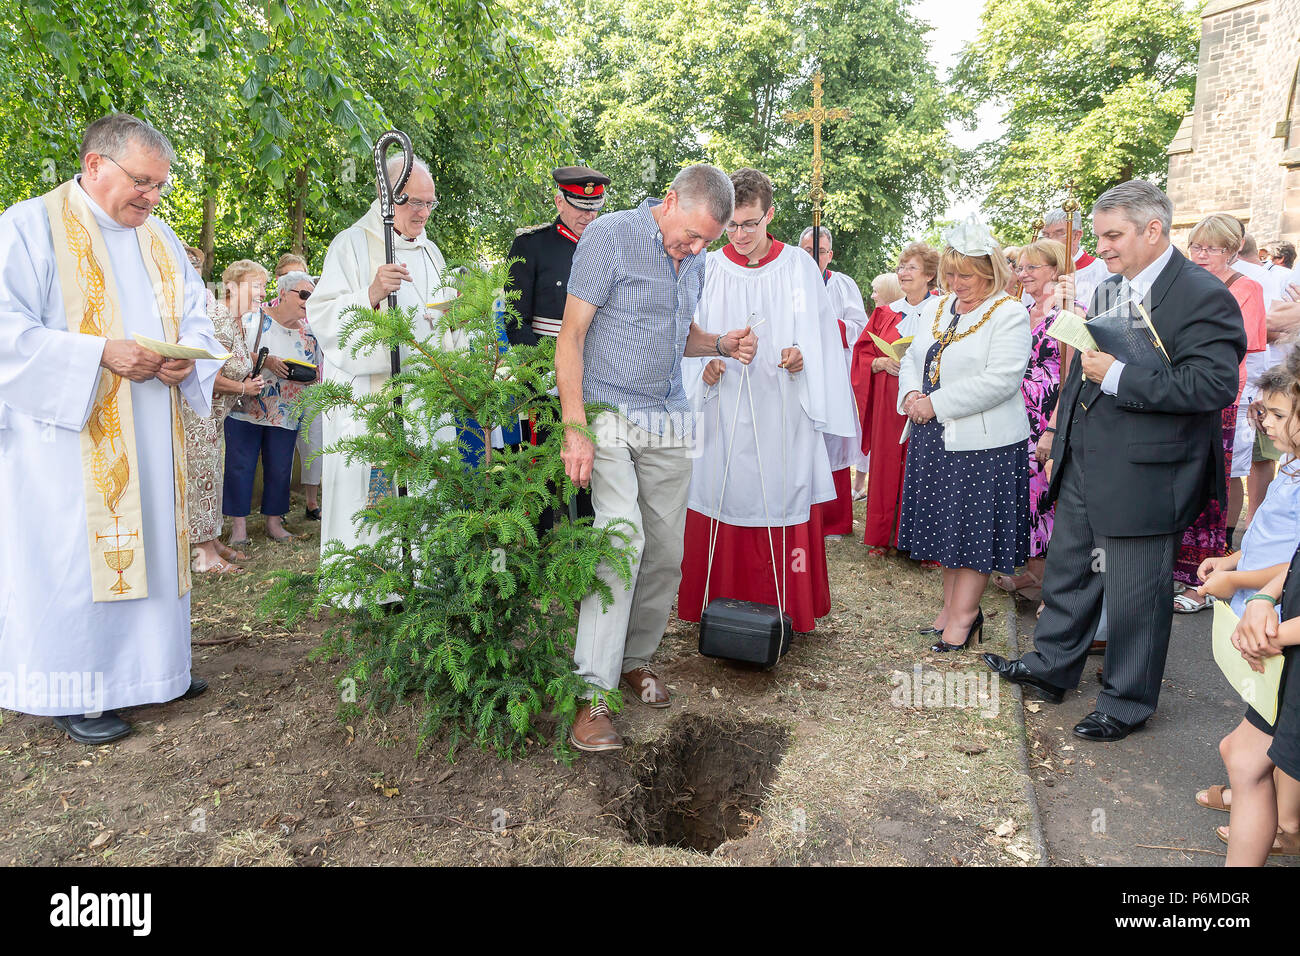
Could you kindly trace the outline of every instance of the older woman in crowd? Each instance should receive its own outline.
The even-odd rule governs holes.
[[[982,636],[983,619],[980,601],[991,571],[1010,573],[1028,557],[1029,470],[1027,442],[1030,432],[1021,386],[1030,357],[1031,331],[1027,309],[1007,292],[1010,272],[1004,253],[987,228],[973,216],[948,231],[939,267],[946,293],[924,304],[913,343],[905,355],[899,377],[899,411],[908,416],[912,430],[907,457],[897,546],[915,558],[938,561],[944,569],[944,604],[928,631],[942,636],[930,649],[941,652],[963,649]]]
[[[1045,501],[1049,483],[1045,468],[1049,456],[1062,369],[1067,367],[1071,352],[1046,332],[1061,310],[1052,302],[1056,284],[1069,263],[1065,245],[1053,239],[1041,239],[1021,247],[1016,269],[1023,292],[1030,298],[1031,355],[1021,388],[1030,425],[1028,450],[1029,468],[1029,557],[1024,573],[1014,576],[996,575],[993,582],[1008,592],[1040,587],[1053,516],[1053,508]],[[1074,303],[1074,311],[1082,314],[1087,310],[1082,304]]]
[[[865,329],[855,346],[851,376],[860,416],[863,454],[871,456],[865,491],[867,500],[864,539],[871,555],[880,556],[897,544],[898,515],[907,447],[899,441],[906,419],[897,410],[899,361],[876,346],[870,332],[889,344],[914,335],[919,315],[937,281],[939,254],[926,244],[917,242],[902,249],[895,271],[900,291],[893,300],[878,301]],[[873,299],[877,289],[873,282]]]
[[[320,521],[319,495],[323,468],[323,461],[319,453],[323,445],[323,416],[316,416],[305,429],[300,429],[296,444],[296,448],[301,468],[300,474],[305,500],[304,518]],[[276,280],[291,272],[309,273],[308,261],[303,257],[293,253],[285,253],[279,257],[276,268]],[[268,308],[275,308],[279,299],[269,304]],[[319,372],[317,381],[322,380]]]
[[[257,395],[265,384],[260,377],[248,378],[253,362],[243,335],[241,316],[257,309],[262,301],[268,273],[261,265],[250,260],[239,260],[229,265],[222,275],[223,293],[221,301],[210,299],[208,313],[220,343],[231,355],[216,378],[211,415],[199,417],[186,402],[182,403],[188,465],[189,530],[195,571],[224,573],[242,571],[233,561],[246,559],[246,555],[223,545],[219,539],[222,527],[221,494],[225,448],[223,421],[240,398]]]
[[[274,307],[259,311],[245,326],[244,334],[250,350],[255,343],[269,352],[263,367],[264,389],[226,420],[227,451],[223,501],[223,512],[232,518],[231,544],[235,546],[248,541],[246,520],[250,511],[256,467],[261,458],[263,474],[262,512],[266,517],[266,532],[271,541],[290,541],[294,536],[284,527],[283,517],[289,510],[293,455],[301,418],[295,404],[304,389],[315,382],[321,359],[318,343],[304,322],[307,302],[315,286],[310,276],[300,272],[289,272],[279,282],[280,294]],[[315,367],[291,378],[290,363],[303,370],[306,364]]]
[[[1204,559],[1221,557],[1230,550],[1237,522],[1242,510],[1244,495],[1242,480],[1250,474],[1254,448],[1254,432],[1246,416],[1250,396],[1245,396],[1248,381],[1268,368],[1267,328],[1262,285],[1231,267],[1244,241],[1240,220],[1225,214],[1215,214],[1200,221],[1189,234],[1189,258],[1227,285],[1239,305],[1246,332],[1247,354],[1239,368],[1239,384],[1236,402],[1223,410],[1222,428],[1228,489],[1228,505],[1226,513],[1213,497],[1186,532],[1174,567],[1176,613],[1194,613],[1207,607],[1214,599],[1197,595],[1197,570]]]

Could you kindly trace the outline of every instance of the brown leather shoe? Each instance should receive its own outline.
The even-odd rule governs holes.
[[[589,752],[596,752],[621,749],[624,742],[613,726],[607,706],[603,702],[589,703],[579,706],[576,718],[570,734],[570,742],[577,749]]]
[[[645,665],[623,673],[620,683],[626,685],[640,702],[655,708],[667,708],[671,702],[666,685],[652,669]]]
[[[1087,655],[1104,655],[1107,648],[1107,641],[1094,641],[1091,643]]]

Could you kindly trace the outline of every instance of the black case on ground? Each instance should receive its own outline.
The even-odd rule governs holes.
[[[698,651],[707,656],[768,666],[774,665],[789,648],[793,633],[791,617],[780,613],[777,607],[760,603],[730,599],[712,599],[701,614]]]

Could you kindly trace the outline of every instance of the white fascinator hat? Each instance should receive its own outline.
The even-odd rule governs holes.
[[[988,228],[975,213],[971,213],[963,220],[955,224],[945,231],[943,237],[948,246],[965,256],[993,256],[998,254],[1000,246]]]

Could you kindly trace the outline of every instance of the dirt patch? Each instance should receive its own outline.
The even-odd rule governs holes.
[[[417,725],[409,709],[340,724],[337,662],[308,660],[319,641],[320,621],[290,631],[260,619],[255,610],[272,569],[313,567],[318,551],[316,525],[303,522],[297,496],[290,526],[309,535],[287,546],[266,543],[260,519],[251,519],[249,574],[196,578],[194,671],[212,684],[203,697],[127,711],[136,733],[115,745],[91,750],[69,742],[48,720],[5,712],[0,715],[0,864],[251,865],[503,864],[582,865],[855,864],[1025,865],[1022,842],[1028,823],[1009,694],[995,707],[934,706],[923,693],[898,697],[900,675],[973,675],[981,666],[973,655],[932,655],[914,630],[937,610],[941,579],[901,558],[869,558],[857,539],[827,543],[834,609],[769,672],[700,657],[695,626],[673,620],[655,661],[674,698],[667,711],[628,702],[614,721],[629,745],[621,752],[581,756],[566,767],[541,740],[514,764],[463,746],[450,764],[444,739],[432,739],[417,753]],[[1006,600],[989,592],[985,649],[1006,653],[997,619]]]
[[[663,738],[647,743],[632,757],[632,785],[611,796],[611,810],[619,817],[634,842],[650,846],[673,846],[709,853],[726,842],[746,836],[759,819],[765,792],[773,779],[789,738],[785,728],[750,722],[729,723],[697,714],[685,714],[673,720]],[[604,787],[618,780],[611,776]]]

